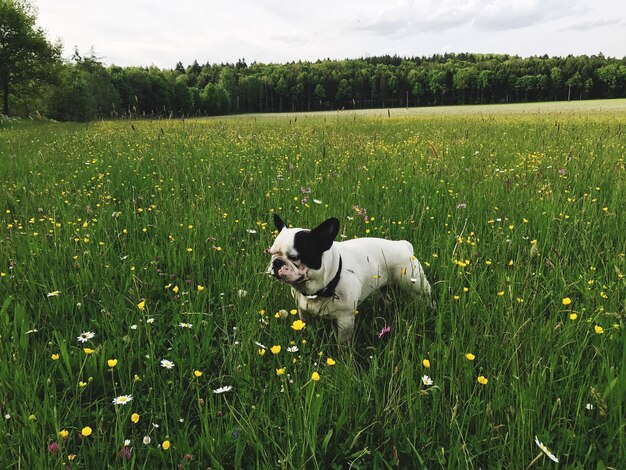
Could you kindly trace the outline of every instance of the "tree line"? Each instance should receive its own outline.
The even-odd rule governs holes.
[[[38,112],[54,119],[85,121],[103,118],[130,117],[170,117],[216,115],[235,113],[301,111],[498,103],[626,97],[626,58],[610,58],[602,55],[555,57],[542,56],[522,57],[504,54],[439,54],[428,57],[383,56],[344,60],[325,60],[279,64],[247,63],[243,58],[232,64],[194,63],[185,67],[180,61],[174,68],[105,66],[93,51],[83,57],[76,49],[71,60],[61,61],[59,44],[42,46],[41,30],[35,29],[35,16],[26,10],[22,11],[35,39],[13,46],[16,51],[11,58],[2,30],[8,22],[0,6],[0,83],[4,92],[4,113],[8,115],[9,103],[18,114],[29,115]],[[32,52],[19,54],[19,50],[33,48],[32,42],[42,51],[40,61],[34,60],[39,55]],[[0,0],[4,5],[29,5],[22,0]]]

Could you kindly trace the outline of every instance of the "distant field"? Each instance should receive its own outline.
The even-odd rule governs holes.
[[[626,310],[626,100],[612,101],[416,109],[371,111],[186,120],[96,122],[88,124],[25,122],[0,123],[0,401],[0,463],[5,468],[450,468],[556,468],[535,440],[548,447],[564,468],[623,468],[626,457]],[[352,348],[337,348],[332,326],[320,321],[294,332],[293,302],[287,290],[264,274],[273,237],[272,212],[297,226],[311,226],[333,215],[341,219],[341,238],[372,236],[410,240],[434,287],[438,310],[393,289],[364,304],[357,314],[357,334]]]
[[[281,113],[275,113],[248,115],[243,116],[272,117],[315,116],[342,116],[346,114],[350,115],[379,117],[422,116],[432,115],[439,116],[468,116],[478,114],[494,114],[505,115],[528,114],[532,115],[557,114],[569,114],[612,113],[618,115],[626,113],[626,99],[612,99],[610,100],[591,100],[564,102],[546,102],[503,104],[420,107],[330,111],[321,112]]]

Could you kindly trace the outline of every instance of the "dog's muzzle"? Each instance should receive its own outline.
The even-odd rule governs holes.
[[[278,258],[277,258],[273,260],[272,265],[272,274],[278,279],[280,279],[279,272],[280,268],[286,264],[282,259]]]

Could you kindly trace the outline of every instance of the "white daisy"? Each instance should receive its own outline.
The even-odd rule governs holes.
[[[132,442],[128,439],[127,438],[124,442],[124,446],[129,446],[131,443]]]
[[[550,459],[556,463],[560,463],[557,457],[542,443],[538,440],[537,436],[535,436],[535,442],[538,446]]]
[[[95,337],[95,333],[87,331],[86,332],[82,332],[77,338],[78,342],[84,343],[94,338]]]
[[[431,386],[433,383],[432,379],[429,376],[425,375],[421,378],[423,384],[427,386]]]
[[[231,391],[234,388],[231,386],[224,386],[217,389],[213,390],[213,393],[218,394]]]
[[[291,353],[294,353],[299,351],[298,347],[294,345],[294,346],[287,347],[287,351]]]
[[[162,367],[169,369],[171,369],[175,367],[175,364],[171,361],[166,359],[162,359],[160,364],[161,364]]]
[[[147,319],[146,318],[146,323],[150,324],[154,323],[155,319],[151,317]]]
[[[113,399],[112,403],[115,405],[124,405],[128,403],[133,400],[133,399],[132,395],[122,395]]]

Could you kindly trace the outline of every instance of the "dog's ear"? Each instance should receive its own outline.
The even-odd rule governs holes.
[[[320,225],[311,231],[311,234],[318,242],[323,251],[329,250],[331,246],[339,231],[340,223],[338,219],[333,217],[328,219],[320,224]]]
[[[283,221],[278,214],[274,214],[273,220],[274,218],[274,223],[276,227],[279,232],[283,230],[282,229],[286,227],[286,225]]]

